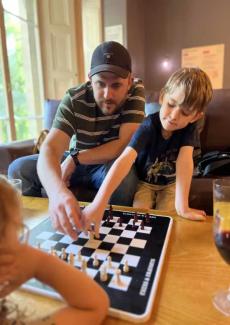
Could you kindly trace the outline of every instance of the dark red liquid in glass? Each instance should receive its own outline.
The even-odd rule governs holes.
[[[222,232],[215,234],[215,243],[218,250],[221,255],[225,261],[229,264],[230,264],[230,233],[229,231],[227,232]]]

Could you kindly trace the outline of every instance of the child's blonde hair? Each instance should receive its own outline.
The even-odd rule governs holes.
[[[10,213],[9,208],[20,206],[20,196],[18,192],[10,183],[4,176],[0,175],[0,235],[1,237],[4,233],[10,218]]]
[[[183,102],[181,106],[188,108],[191,113],[196,111],[197,112],[204,112],[205,108],[212,98],[213,92],[211,82],[207,74],[199,68],[192,67],[194,68],[182,68],[178,70],[172,74],[163,88],[162,88],[160,96],[163,97],[167,93],[171,93],[175,91],[178,87],[182,87],[184,89],[185,95]]]

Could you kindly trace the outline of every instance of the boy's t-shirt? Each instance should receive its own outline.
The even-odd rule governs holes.
[[[176,176],[176,162],[181,146],[191,146],[195,148],[201,147],[200,146],[199,132],[196,123],[191,123],[186,127],[182,129],[174,131],[172,135],[169,139],[164,139],[161,132],[162,127],[159,116],[159,112],[152,114],[145,118],[145,119],[133,136],[128,146],[132,147],[138,154],[137,158],[135,163],[139,179],[150,184],[165,185],[175,182]]]

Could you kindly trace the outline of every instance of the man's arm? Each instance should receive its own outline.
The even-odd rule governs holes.
[[[60,162],[64,152],[68,147],[71,138],[63,131],[52,128],[41,148],[38,161],[37,169],[40,180],[46,191],[49,198],[49,207],[51,219],[54,227],[62,232],[67,233],[73,238],[76,239],[76,231],[72,230],[74,225],[81,230],[82,226],[80,220],[80,209],[77,201],[73,194],[66,186],[62,179]]]
[[[70,138],[67,134],[60,130],[52,128],[41,147],[40,155],[39,155],[37,168],[38,174],[43,185],[49,197],[54,191],[59,191],[65,187],[61,178],[61,171],[60,162],[64,153],[64,151],[68,149],[69,141],[70,143]]]
[[[184,146],[180,149],[176,164],[176,190],[175,205],[177,213],[181,216],[188,219],[195,220],[205,220],[205,212],[201,210],[197,210],[189,208],[189,195],[190,187],[192,179],[193,171],[193,157],[192,159],[193,151],[193,146]]]

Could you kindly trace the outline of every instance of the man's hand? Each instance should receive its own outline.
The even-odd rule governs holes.
[[[206,219],[206,215],[205,211],[201,210],[194,209],[190,208],[188,208],[188,209],[182,212],[180,212],[177,214],[186,219],[187,219],[195,221],[205,221]]]
[[[0,247],[0,298],[2,298],[10,293],[16,289],[22,284],[31,278],[35,276],[35,272],[38,264],[39,257],[39,253],[33,248],[27,245],[22,244],[18,244],[15,248],[11,248],[8,246]]]
[[[76,167],[72,157],[69,154],[69,157],[68,155],[64,161],[63,161],[61,165],[62,179],[68,188],[70,185],[70,179]]]
[[[78,236],[77,237],[77,232],[83,229],[83,226],[81,216],[81,212],[79,204],[77,200],[71,191],[66,188],[61,191],[55,193],[50,197],[49,202],[49,210],[52,223],[53,227],[60,232],[68,234],[72,239],[76,240]]]
[[[97,209],[99,208],[95,206],[94,203],[91,203],[82,210],[82,220],[84,224],[85,229],[91,230],[90,228],[92,223],[94,226],[95,236],[98,237],[99,235],[99,233],[100,223],[103,217],[104,211],[104,209]]]

